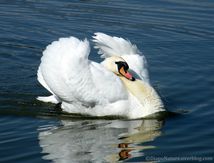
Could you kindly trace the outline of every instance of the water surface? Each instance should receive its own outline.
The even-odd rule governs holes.
[[[213,126],[214,82],[214,29],[214,2],[210,0],[199,1],[195,0],[190,1],[182,0],[154,0],[150,1],[132,0],[77,0],[73,1],[63,0],[48,0],[44,1],[28,0],[17,0],[13,1],[1,0],[0,5],[0,103],[0,162],[107,162],[132,162],[153,161],[170,162],[185,161],[194,162],[198,161],[213,162],[214,152],[214,130]],[[61,113],[53,104],[45,104],[37,101],[36,96],[49,94],[37,81],[36,74],[43,51],[48,44],[60,37],[75,36],[82,39],[86,37],[90,39],[95,31],[127,38],[137,45],[144,54],[148,60],[151,82],[161,95],[167,109],[172,112],[182,111],[182,114],[161,119],[130,120],[114,119],[89,119],[85,117],[74,116],[70,117]],[[102,61],[93,48],[90,57],[96,61]]]

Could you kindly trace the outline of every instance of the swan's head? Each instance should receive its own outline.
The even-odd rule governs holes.
[[[114,73],[119,76],[122,76],[128,79],[128,80],[135,81],[135,79],[128,71],[129,67],[127,63],[123,58],[116,56],[111,56],[113,57],[106,58],[102,63],[104,66],[106,68]]]

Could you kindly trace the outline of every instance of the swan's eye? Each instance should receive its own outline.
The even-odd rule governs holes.
[[[115,62],[115,64],[117,64],[119,74],[123,76],[129,80],[134,81],[135,81],[135,78],[132,76],[133,75],[128,72],[129,67],[127,63],[122,61],[118,61],[120,62]]]
[[[122,67],[123,67],[126,72],[129,68],[128,64],[127,63],[122,61],[119,61],[114,63],[117,64],[118,68],[119,71]]]
[[[128,64],[125,62],[124,63],[124,69],[127,71],[129,68]]]

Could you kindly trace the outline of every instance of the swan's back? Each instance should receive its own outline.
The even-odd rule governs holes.
[[[68,83],[69,78],[76,78],[74,77],[75,73],[70,72],[74,70],[80,73],[82,72],[84,68],[83,69],[79,69],[78,70],[79,66],[77,66],[81,60],[81,58],[84,62],[88,56],[90,50],[89,47],[87,40],[83,41],[81,41],[73,37],[69,37],[71,38],[62,38],[58,40],[60,41],[55,41],[49,45],[47,47],[43,53],[43,55],[41,59],[41,63],[38,70],[38,79],[41,84],[48,90],[55,95],[64,101],[70,101],[74,100],[73,92],[74,88],[70,90],[70,87]]]
[[[121,100],[127,99],[127,92],[124,88],[123,84],[117,76],[103,67],[103,65],[88,60],[88,57],[90,50],[89,42],[86,40],[82,41],[74,37],[70,37],[68,38],[62,38],[57,41],[55,41],[46,48],[41,59],[41,63],[38,70],[38,79],[41,84],[55,96],[61,100],[61,101],[69,103],[74,102],[84,106],[89,107],[96,105],[111,103],[116,101]]]

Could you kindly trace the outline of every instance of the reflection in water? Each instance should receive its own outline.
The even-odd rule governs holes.
[[[96,162],[113,162],[143,155],[142,151],[148,149],[154,148],[154,146],[142,146],[143,143],[147,142],[152,141],[161,134],[160,130],[163,122],[153,119],[151,120],[143,120],[127,121],[115,120],[111,121],[103,120],[92,120],[76,121],[62,120],[62,126],[58,127],[54,126],[48,129],[43,127],[39,127],[39,137],[40,145],[42,148],[42,153],[46,155],[42,158],[46,160],[51,160],[55,162],[89,162],[87,161]]]

